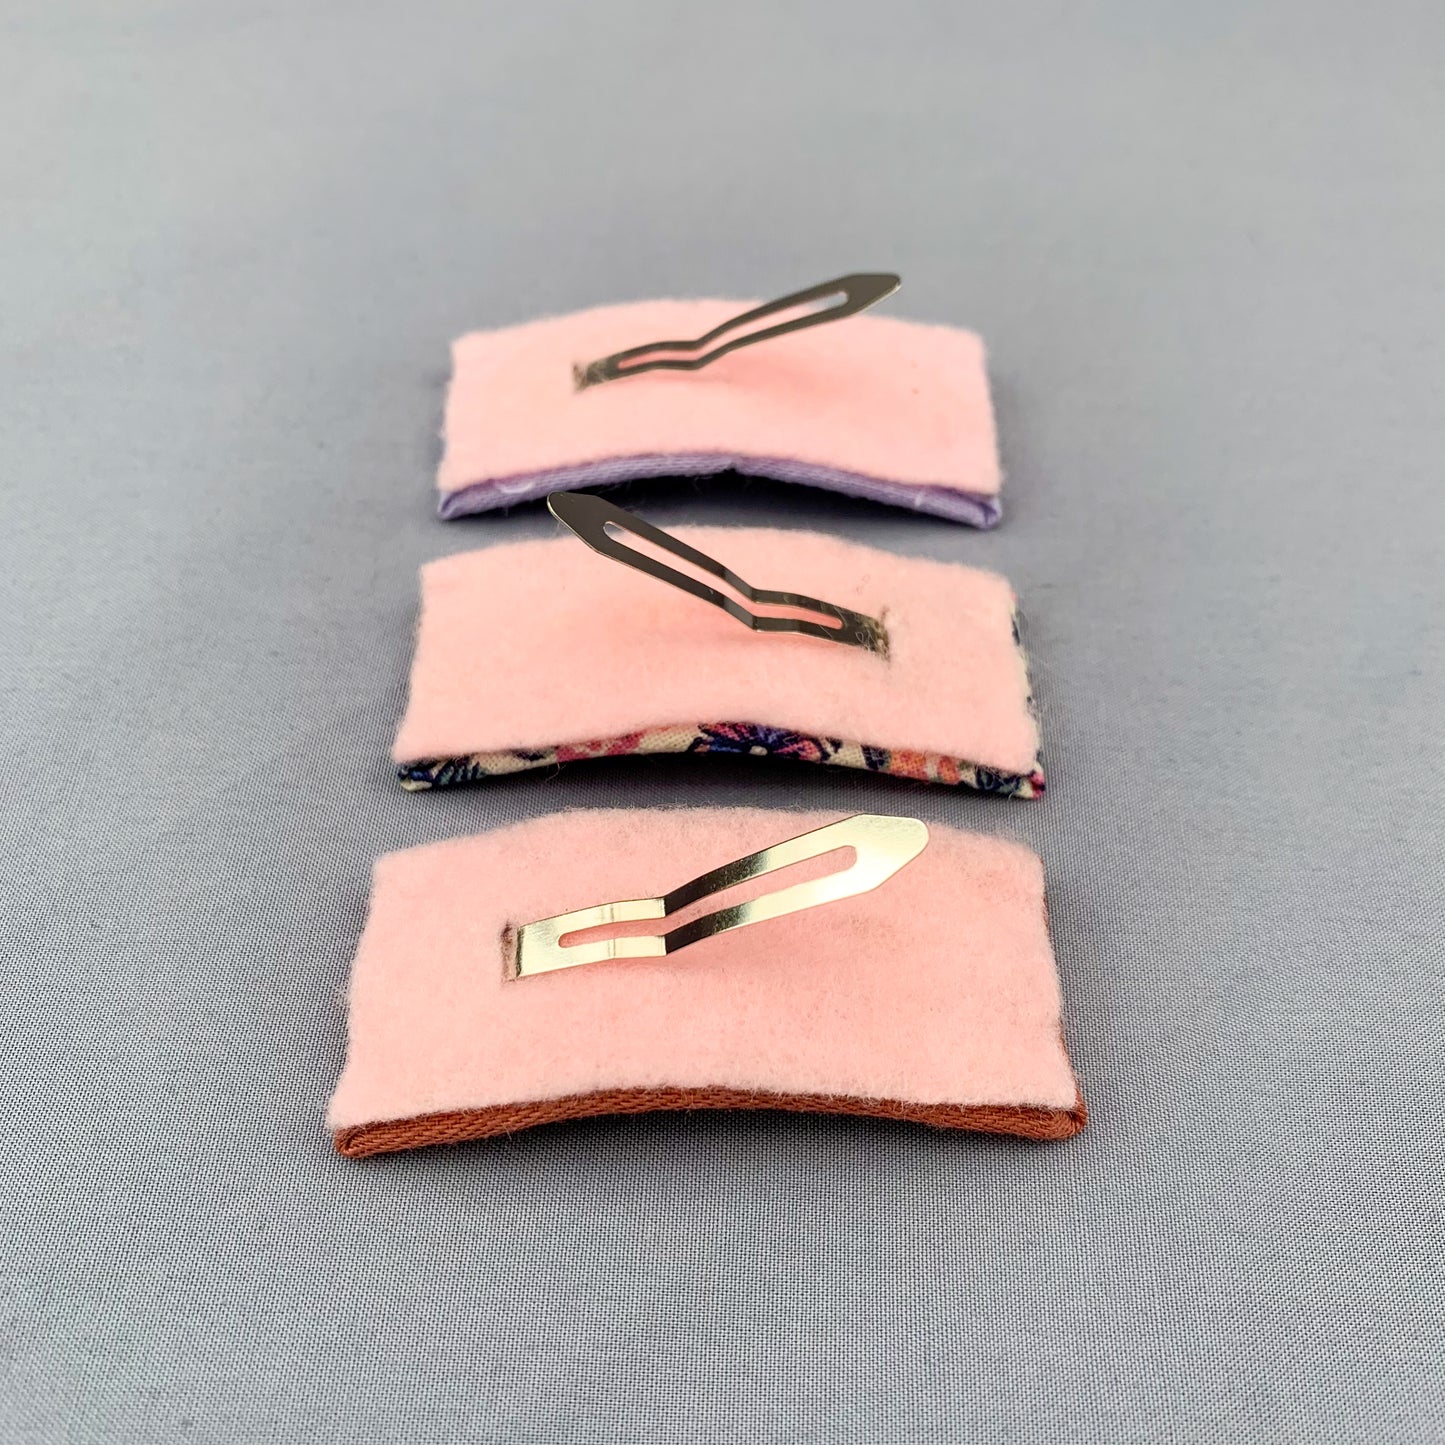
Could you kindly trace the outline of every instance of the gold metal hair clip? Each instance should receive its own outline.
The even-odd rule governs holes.
[[[713,870],[660,897],[620,901],[572,911],[507,930],[504,946],[508,978],[513,979],[596,962],[664,957],[694,943],[725,932],[871,891],[890,879],[928,845],[928,826],[914,817],[858,814],[764,849]],[[567,936],[610,924],[664,919],[709,896],[779,869],[847,847],[855,849],[855,861],[847,868],[706,915],[665,933],[615,938],[591,943],[566,943]]]
[[[642,572],[722,609],[754,631],[799,634],[861,648],[887,656],[888,636],[881,620],[802,594],[755,588],[715,559],[601,497],[590,493],[559,492],[548,495],[548,506],[553,515],[587,545],[604,556]],[[621,543],[607,532],[609,525],[630,532],[722,581],[752,603],[814,612],[833,621],[826,623],[803,619],[757,615],[716,588]]]
[[[738,349],[794,331],[850,317],[892,294],[902,284],[900,276],[890,273],[857,273],[824,282],[758,307],[725,322],[695,340],[660,341],[632,347],[584,365],[573,365],[574,381],[578,389],[655,370],[695,371]],[[778,314],[818,302],[841,292],[843,299],[839,303],[728,341],[701,355],[684,357],[664,356],[642,360],[654,353],[699,352],[730,332]]]

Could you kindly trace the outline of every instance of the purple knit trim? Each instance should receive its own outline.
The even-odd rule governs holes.
[[[821,488],[906,509],[920,511],[983,529],[994,527],[1002,517],[998,497],[956,490],[938,485],[904,483],[784,458],[699,453],[695,454],[652,454],[611,458],[484,481],[441,495],[437,511],[441,519],[450,520],[543,497],[552,491],[607,485],[653,477],[705,475],[728,471]]]

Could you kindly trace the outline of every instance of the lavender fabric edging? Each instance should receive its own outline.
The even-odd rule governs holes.
[[[652,454],[595,461],[480,482],[441,495],[438,505],[438,517],[447,521],[540,498],[553,491],[613,484],[654,477],[707,475],[730,470],[785,482],[813,486],[884,504],[923,512],[982,529],[993,528],[1000,520],[1001,508],[998,497],[964,492],[927,484],[909,484],[782,458],[700,453],[696,454]]]

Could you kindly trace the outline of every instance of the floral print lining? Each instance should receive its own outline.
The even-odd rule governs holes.
[[[657,727],[609,739],[534,749],[515,749],[403,764],[397,772],[403,787],[413,791],[463,784],[533,768],[590,759],[654,754],[711,753],[773,757],[852,768],[929,782],[968,786],[985,793],[1029,799],[1042,795],[1046,780],[1038,763],[1028,774],[1012,774],[943,755],[904,749],[889,749],[752,723],[716,723]]]

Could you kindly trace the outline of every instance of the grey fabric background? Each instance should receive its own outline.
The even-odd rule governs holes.
[[[7,1442],[1366,1442],[1442,1440],[1442,758],[1445,391],[1445,19],[1438,4],[1214,4],[222,4],[41,0],[0,10],[0,597],[5,751],[0,1042],[0,1438]],[[655,520],[771,521],[1005,570],[1024,596],[1052,790],[1040,804],[1010,803],[780,764],[604,764],[431,798],[403,795],[385,762],[409,663],[417,565],[439,554],[548,532],[539,508],[445,527],[430,517],[439,407],[453,333],[606,301],[670,294],[771,295],[858,266],[902,271],[891,313],[976,326],[990,340],[1008,477],[1006,523],[993,535],[761,482],[656,483],[628,494]],[[358,1164],[334,1156],[321,1117],[344,1050],[343,991],[376,853],[563,808],[645,802],[895,809],[1029,840],[1046,858],[1071,1045],[1094,1117],[1077,1141],[1049,1147],[830,1118],[660,1117],[559,1127],[511,1141]]]

